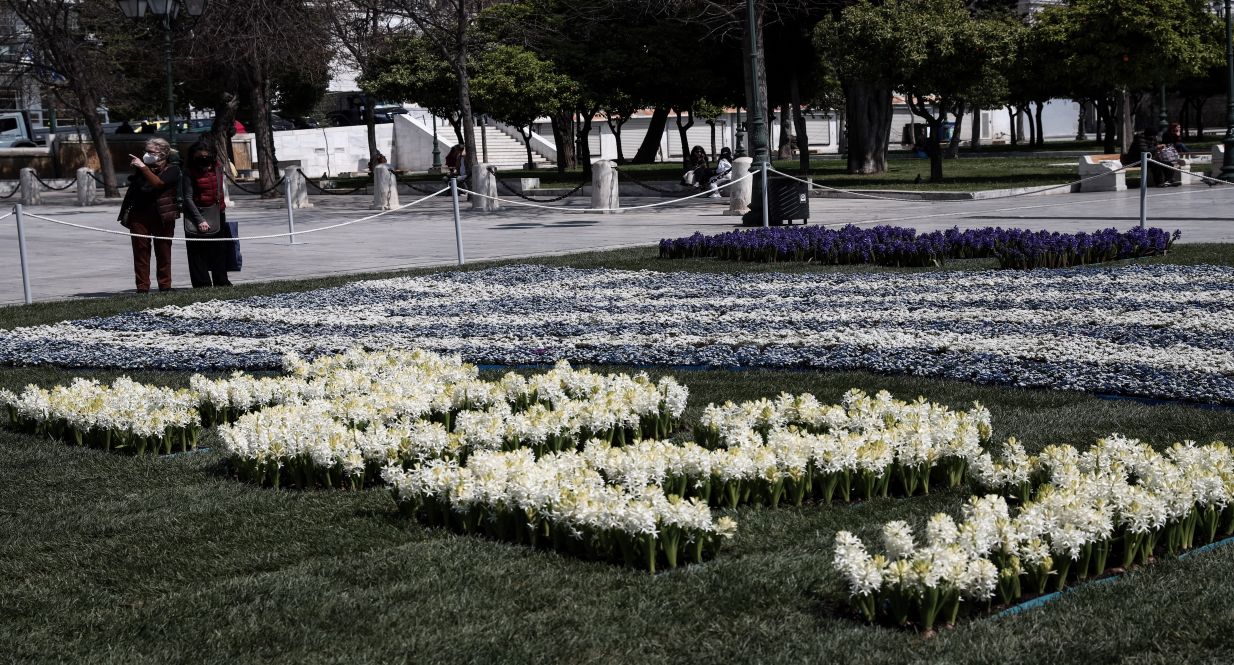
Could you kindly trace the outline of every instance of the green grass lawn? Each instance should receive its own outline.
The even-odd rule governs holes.
[[[964,621],[928,640],[906,631],[864,625],[848,614],[845,585],[830,569],[832,538],[839,528],[870,538],[885,520],[905,519],[917,527],[938,510],[956,511],[970,489],[845,505],[737,509],[738,535],[715,561],[655,576],[607,564],[429,529],[399,518],[388,492],[272,491],[229,479],[221,455],[209,452],[150,459],[75,448],[0,429],[0,660],[15,662],[673,663],[1227,663],[1234,652],[1234,600],[1226,583],[1234,574],[1234,547],[1154,563],[1112,583],[1084,586],[1047,606],[1008,617]],[[1176,440],[1234,440],[1234,411],[1105,399],[1078,393],[979,386],[961,382],[868,373],[758,370],[673,372],[692,391],[687,423],[709,402],[809,391],[830,402],[852,387],[928,398],[960,408],[978,399],[992,410],[996,440],[1014,434],[1032,450],[1061,441],[1083,446],[1114,430],[1164,446]],[[0,309],[0,326],[9,327],[202,299],[188,291],[141,299],[125,298]],[[554,258],[549,264],[678,270],[821,270],[810,266],[662,260],[642,249]],[[85,373],[46,368],[1,368],[0,387],[56,383]],[[1156,261],[1232,263],[1234,245],[1192,245]],[[320,287],[355,278],[238,286],[229,297]],[[138,380],[181,386],[188,380],[184,373],[130,373]],[[958,261],[943,269],[981,268]],[[91,372],[106,380],[117,372]]]

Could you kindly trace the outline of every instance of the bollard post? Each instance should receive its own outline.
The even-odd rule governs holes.
[[[76,196],[78,206],[89,206],[94,204],[97,199],[97,187],[96,182],[92,176],[92,171],[87,167],[82,167],[77,169],[76,174]]]
[[[452,201],[456,240],[457,255],[458,265],[464,265],[464,253],[461,234],[461,222],[459,204],[457,181],[457,177],[453,175],[450,179],[450,185]]]
[[[284,176],[285,190],[290,198],[293,208],[298,209],[310,208],[314,206],[309,200],[308,196],[306,179],[298,166],[285,167]]]
[[[22,278],[24,301],[27,305],[32,304],[32,297],[27,256],[23,219],[23,208],[22,204],[16,204],[14,207],[18,240],[19,255]]]
[[[1140,196],[1139,225],[1141,229],[1145,228],[1146,220],[1146,212],[1147,193],[1149,185],[1150,177],[1149,161],[1152,155],[1148,152],[1142,153],[1141,166]]]
[[[374,184],[373,191],[373,197],[371,208],[377,210],[389,210],[399,207],[399,199],[397,189],[397,181],[395,175],[385,163],[374,166],[373,173]]]
[[[765,228],[770,226],[769,213],[768,172],[769,162],[765,160],[762,164],[761,180],[762,184],[762,224]]]
[[[285,196],[288,224],[289,235],[288,237],[290,246],[296,244],[295,236],[294,217],[292,194],[292,185],[290,180],[285,180]],[[289,173],[292,170],[288,169]],[[285,179],[287,174],[285,172]]]
[[[35,172],[33,168],[26,167],[20,170],[20,189],[21,187],[20,200],[21,204],[27,206],[41,204],[41,187],[37,181],[35,176]]]
[[[733,160],[732,184],[728,187],[729,201],[729,208],[723,212],[724,215],[733,216],[741,216],[748,212],[752,196],[752,179],[747,178],[743,180],[749,174],[753,160],[749,157],[739,157]]]
[[[500,210],[500,203],[498,199],[497,181],[495,173],[496,169],[487,163],[481,163],[477,173],[471,175],[474,191],[481,196],[473,197],[472,208],[488,212]]]
[[[619,191],[619,174],[611,161],[601,160],[592,164],[593,177],[591,199],[591,208],[602,211],[602,214],[616,214],[621,212],[621,207]]]

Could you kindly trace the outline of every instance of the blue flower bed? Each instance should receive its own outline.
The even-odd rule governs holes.
[[[942,265],[948,259],[975,258],[997,258],[1001,267],[1020,269],[1067,267],[1164,254],[1181,234],[1178,230],[1172,234],[1158,228],[1134,229],[1124,232],[1112,228],[1092,233],[1069,234],[1053,232],[995,228],[937,231],[921,234],[910,228],[887,226],[864,228],[849,225],[838,229],[814,226],[782,227],[734,231],[708,236],[698,233],[684,238],[660,240],[661,258],[716,258],[726,260],[765,262],[811,262],[826,265],[859,264],[869,263],[897,267],[925,267]]]

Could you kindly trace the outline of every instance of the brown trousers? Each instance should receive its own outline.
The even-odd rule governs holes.
[[[172,289],[172,278],[171,255],[172,243],[170,239],[174,234],[175,221],[164,222],[157,216],[133,213],[130,218],[130,232],[134,234],[159,236],[160,239],[152,240],[148,238],[131,238],[136,289],[140,293],[148,292],[150,288],[150,252],[152,244],[157,267],[156,276],[159,290],[166,291]]]

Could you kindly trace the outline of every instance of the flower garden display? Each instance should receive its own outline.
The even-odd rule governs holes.
[[[729,260],[769,262],[809,262],[825,265],[858,264],[868,263],[901,267],[941,266],[949,258],[996,258],[1003,269],[1059,268],[1164,254],[1181,234],[1177,231],[1171,234],[1159,228],[1133,229],[1124,233],[1112,228],[1092,233],[1067,234],[1054,232],[996,228],[938,231],[920,234],[910,228],[883,226],[864,228],[849,225],[838,229],[817,226],[781,227],[734,231],[707,236],[699,233],[684,238],[660,240],[660,256],[664,258],[715,258]]]
[[[1234,267],[1154,265],[1039,271],[957,271],[910,274],[735,275],[563,269],[526,266],[365,282],[319,291],[167,307],[109,317],[0,332],[0,362],[131,368],[198,369],[281,369],[288,351],[310,359],[354,349],[405,349],[424,345],[438,353],[460,355],[466,362],[502,365],[547,364],[562,360],[579,363],[642,365],[801,367],[903,373],[1030,387],[1045,387],[1160,398],[1234,403],[1234,310]]]
[[[904,624],[911,620],[928,631],[939,616],[952,623],[961,611],[980,612],[996,600],[1005,605],[1105,574],[1112,568],[1123,569],[1146,563],[1157,554],[1172,555],[1234,534],[1234,455],[1225,444],[1177,443],[1163,453],[1136,441],[1113,434],[1083,453],[1069,446],[1051,446],[1030,457],[1015,440],[1008,441],[1002,460],[984,453],[971,465],[972,482],[993,494],[971,498],[958,525],[945,513],[930,518],[923,543],[918,546],[908,525],[896,521],[883,526],[883,553],[870,555],[861,541],[846,531],[836,535],[834,565],[848,582],[851,601],[867,620]]]

